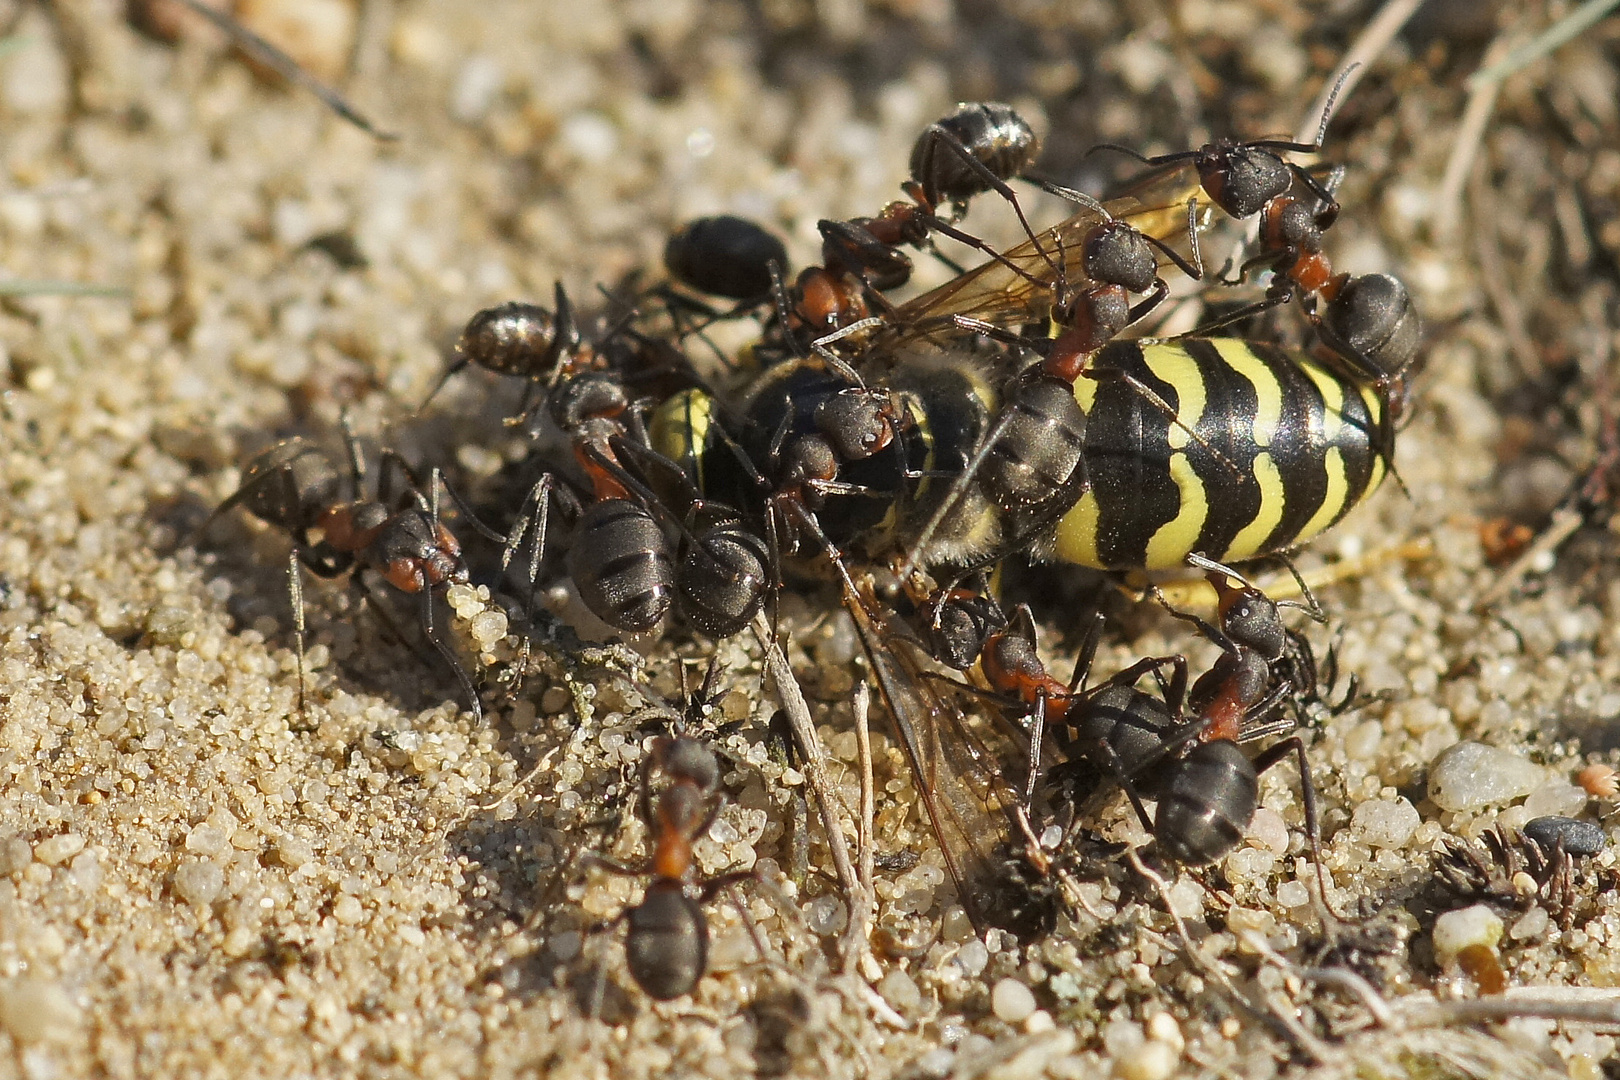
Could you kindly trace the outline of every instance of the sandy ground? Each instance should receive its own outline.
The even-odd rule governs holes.
[[[689,998],[653,1004],[625,976],[621,935],[588,932],[636,897],[638,882],[580,869],[582,850],[640,860],[646,835],[629,809],[650,695],[677,695],[676,654],[705,661],[713,648],[672,635],[646,659],[548,644],[516,698],[491,681],[478,724],[446,672],[401,644],[340,585],[308,584],[311,704],[299,714],[282,536],[234,514],[192,539],[249,454],[292,432],[333,447],[341,407],[363,435],[476,486],[522,449],[495,422],[513,389],[465,376],[419,418],[455,331],[480,306],[567,285],[578,297],[652,265],[673,225],[698,213],[741,212],[779,228],[799,263],[815,261],[816,219],[870,213],[895,194],[915,132],[960,99],[1009,99],[1048,134],[1047,172],[1095,190],[1122,164],[1083,152],[1103,140],[1163,153],[1223,135],[1289,132],[1370,13],[1358,4],[956,5],[929,0],[658,4],[378,2],[357,16],[338,0],[260,2],[261,17],[316,20],[304,52],[399,140],[381,143],[256,74],[195,24],[170,45],[136,33],[111,0],[1,6],[10,27],[0,65],[0,274],[121,289],[116,295],[15,295],[0,306],[0,1074],[35,1077],[664,1075],[1261,1076],[1322,1064],[1342,1076],[1612,1076],[1613,1027],[1520,1018],[1490,1029],[1459,1022],[1501,969],[1509,991],[1614,1009],[1603,988],[1620,985],[1612,854],[1581,863],[1567,904],[1502,870],[1456,894],[1432,884],[1439,845],[1555,811],[1600,819],[1613,805],[1571,784],[1582,765],[1617,758],[1619,603],[1601,488],[1588,525],[1502,590],[1481,525],[1543,526],[1573,484],[1612,453],[1620,166],[1612,21],[1506,80],[1474,157],[1448,174],[1472,71],[1552,21],[1542,6],[1434,4],[1368,68],[1330,136],[1331,155],[1352,165],[1331,250],[1339,266],[1401,273],[1429,326],[1427,375],[1397,457],[1402,478],[1304,555],[1305,570],[1343,579],[1322,589],[1341,669],[1377,695],[1311,733],[1336,907],[1354,920],[1335,957],[1379,985],[1372,1000],[1308,976],[1322,940],[1307,890],[1296,774],[1268,773],[1251,841],[1213,870],[1170,884],[1193,951],[1157,895],[1115,856],[1081,868],[1076,914],[1027,950],[1000,933],[977,939],[953,901],[897,751],[878,734],[881,852],[916,850],[920,864],[879,874],[880,950],[836,975],[843,912],[816,825],[808,880],[744,891],[771,955],[760,958],[731,902],[712,904],[713,972]],[[758,654],[727,643],[726,814],[695,855],[702,870],[791,868],[803,821],[802,778],[766,752]],[[825,596],[788,602],[793,659],[827,744],[846,822],[855,803],[851,639]],[[1503,748],[1485,804],[1444,809],[1429,794],[1432,762],[1460,739]],[[1140,611],[1110,633],[1101,665],[1192,645],[1180,624]],[[1485,898],[1493,905],[1469,970],[1436,958],[1435,917]],[[1072,656],[1084,612],[1047,603],[1052,657]],[[1117,805],[1090,823],[1111,841],[1139,839]],[[1040,579],[1047,596],[1082,594],[1056,573]],[[993,207],[973,222],[1008,239]]]

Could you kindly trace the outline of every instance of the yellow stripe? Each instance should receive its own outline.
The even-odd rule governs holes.
[[[1344,395],[1344,382],[1315,363],[1300,356],[1299,367],[1315,384],[1323,400],[1321,437],[1326,445],[1333,445],[1342,437]]]
[[[1059,560],[1083,566],[1103,568],[1097,545],[1097,535],[1099,523],[1099,507],[1094,491],[1087,490],[1071,510],[1066,513],[1059,522],[1054,533],[1054,555]],[[1082,379],[1077,382],[1091,381]]]
[[[1270,369],[1248,344],[1238,339],[1213,338],[1209,340],[1223,360],[1235,371],[1249,381],[1256,395],[1256,410],[1250,433],[1258,446],[1269,446],[1273,433],[1277,431],[1281,422],[1282,408],[1282,386]]]
[[[1209,505],[1204,485],[1184,453],[1175,453],[1170,457],[1169,472],[1180,493],[1180,506],[1176,517],[1158,529],[1146,546],[1145,569],[1164,569],[1181,566],[1196,544],[1209,515]]]
[[[1344,508],[1348,493],[1348,485],[1345,463],[1340,449],[1336,446],[1328,448],[1324,463],[1327,479],[1327,489],[1322,503],[1316,514],[1303,526],[1294,539],[1293,543],[1304,543],[1322,531],[1336,519]]]
[[[1201,371],[1192,356],[1183,348],[1173,345],[1158,345],[1143,350],[1143,358],[1148,369],[1161,381],[1170,384],[1176,395],[1176,418],[1180,423],[1169,423],[1168,444],[1172,450],[1185,448],[1191,440],[1190,431],[1197,431],[1207,408],[1207,392]],[[1148,408],[1158,411],[1156,406],[1149,404]]]
[[[925,497],[932,480],[931,474],[936,468],[936,440],[928,417],[917,394],[903,391],[900,395],[903,411],[909,414],[925,447],[924,459],[920,466],[914,463],[907,462],[909,468],[922,471],[925,475],[920,478],[912,495],[912,501],[919,501]],[[884,526],[890,525],[895,512],[892,507]],[[903,432],[904,424],[899,425]]]
[[[1222,561],[1235,562],[1251,558],[1259,551],[1281,522],[1287,502],[1285,482],[1270,453],[1262,452],[1255,457],[1253,470],[1261,495],[1261,502],[1255,518],[1235,535],[1225,553],[1213,556]]]
[[[1374,386],[1370,385],[1363,385],[1360,390],[1372,422],[1368,438],[1376,443],[1378,429],[1385,415],[1385,405]],[[1387,464],[1382,453],[1375,453],[1367,485],[1362,494],[1364,498],[1377,489],[1385,476]]]
[[[691,475],[699,490],[703,489],[703,449],[707,444],[714,411],[714,400],[701,390],[687,389],[674,394],[655,409],[649,421],[649,438],[654,449],[679,465]]]

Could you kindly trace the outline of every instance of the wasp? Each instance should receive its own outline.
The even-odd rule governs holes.
[[[996,418],[968,464],[911,546],[905,564],[909,569],[940,561],[931,544],[937,532],[1001,533],[1001,544],[985,560],[1026,549],[1041,557],[1109,570],[1174,568],[1195,552],[1226,563],[1249,560],[1298,546],[1332,525],[1379,486],[1393,459],[1395,431],[1419,344],[1418,323],[1403,285],[1384,274],[1348,279],[1322,319],[1340,342],[1370,343],[1349,363],[1339,348],[1320,355],[1237,338],[1203,337],[1103,341],[1084,327],[1083,347],[1066,346],[1066,327],[1046,339],[1000,333],[1024,365],[987,404]],[[978,366],[963,336],[1053,314],[1055,299],[1071,286],[1055,278],[1044,296],[999,263],[989,263],[915,301],[904,317],[911,328],[933,327],[934,362]],[[1006,255],[1036,275],[1043,263],[1033,240]],[[999,519],[1000,528],[961,525],[961,516]],[[1072,232],[1096,217],[1084,212],[1063,227]],[[912,363],[910,351],[899,354],[896,365]]]

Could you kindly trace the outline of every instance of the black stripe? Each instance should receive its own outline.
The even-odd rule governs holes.
[[[1204,484],[1210,510],[1194,549],[1208,554],[1225,552],[1235,536],[1259,514],[1263,492],[1254,477],[1253,463],[1260,450],[1253,435],[1259,396],[1253,384],[1233,367],[1210,340],[1186,339],[1177,344],[1197,363],[1206,396],[1205,414],[1195,433],[1207,446],[1191,441],[1186,448],[1187,458]]]
[[[1149,541],[1159,528],[1176,516],[1180,503],[1179,491],[1169,475],[1169,419],[1123,379],[1103,377],[1098,381],[1095,404],[1087,418],[1084,454],[1086,465],[1099,506],[1097,548],[1100,561],[1110,569],[1142,566]],[[1134,342],[1113,342],[1101,349],[1092,364],[1099,373],[1120,372],[1133,376],[1174,408],[1180,408],[1174,388],[1156,378],[1144,364],[1142,348]]]
[[[1380,437],[1379,424],[1381,409],[1376,413],[1369,410],[1361,392],[1361,384],[1348,380],[1345,385],[1345,402],[1341,413],[1344,426],[1335,443],[1340,449],[1348,486],[1347,499],[1339,518],[1368,494],[1368,489],[1377,455],[1373,447]]]
[[[1281,387],[1281,414],[1269,448],[1286,494],[1281,521],[1261,546],[1262,551],[1276,551],[1290,546],[1300,531],[1318,511],[1329,492],[1323,433],[1324,401],[1314,382],[1301,368],[1295,354],[1273,345],[1253,342],[1252,350]]]

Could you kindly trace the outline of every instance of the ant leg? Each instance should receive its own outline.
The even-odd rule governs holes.
[[[1165,611],[1174,618],[1191,624],[1205,637],[1227,653],[1236,655],[1238,647],[1225,633],[1201,617],[1191,612],[1185,612],[1173,606],[1156,583],[1149,582],[1148,591]]]
[[[1302,739],[1296,735],[1273,746],[1257,757],[1254,762],[1257,774],[1262,773],[1291,754],[1295,756],[1301,779],[1301,791],[1307,835],[1316,869],[1324,922],[1327,927],[1346,921],[1332,908],[1327,891],[1329,882],[1322,857],[1319,812],[1315,788]]]
[[[853,385],[862,389],[866,388],[864,380],[848,363],[837,356],[827,346],[846,337],[871,329],[879,328],[889,324],[889,320],[875,315],[855,322],[816,339],[810,343],[811,350],[822,358],[836,374],[845,379]]]
[[[701,892],[699,902],[707,903],[720,891],[745,882],[757,880],[757,874],[753,871],[736,871],[717,876],[700,883]]]
[[[1312,621],[1322,625],[1326,624],[1327,620],[1325,612],[1303,576],[1291,558],[1286,555],[1277,555],[1276,558],[1283,563],[1298,586],[1305,602],[1301,603],[1290,601],[1279,601],[1278,606],[1286,606],[1304,611]]]
[[[1184,705],[1189,677],[1188,659],[1179,653],[1166,656],[1142,658],[1116,673],[1107,681],[1120,685],[1133,685],[1144,675],[1152,673],[1173,720],[1179,722]],[[1167,664],[1171,669],[1171,676],[1167,683],[1162,670]]]
[[[426,398],[417,407],[416,412],[420,413],[425,410],[452,377],[470,366],[471,361],[458,350],[456,357],[449,366]]]
[[[340,413],[340,425],[343,435],[345,448],[349,461],[354,487],[353,497],[357,500],[364,499],[365,460],[348,410],[346,406]]]
[[[1105,617],[1102,612],[1098,611],[1084,638],[1079,656],[1073,669],[1068,687],[1069,696],[1073,697],[1083,691],[1100,642],[1100,635],[1105,622]]]
[[[1191,256],[1190,263],[1164,241],[1145,232],[1139,232],[1142,238],[1171,260],[1173,264],[1187,276],[1195,281],[1202,280],[1205,271],[1198,238],[1197,219],[1197,211],[1198,201],[1196,195],[1188,198],[1188,209],[1186,230]]]
[[[295,547],[289,556],[288,573],[288,593],[294,624],[298,687],[299,715],[301,720],[307,722],[305,658],[305,639],[306,627],[300,573],[300,561],[299,550]]]
[[[1105,741],[1098,741],[1093,748],[1088,749],[1087,753],[1120,787],[1125,793],[1139,819],[1140,825],[1150,834],[1154,834],[1154,822],[1147,814],[1141,796],[1134,782],[1125,770],[1122,762],[1114,748]]]
[[[1169,285],[1160,277],[1144,299],[1129,309],[1127,326],[1132,325],[1144,318],[1164,302],[1169,297]]]
[[[583,852],[578,856],[580,868],[585,871],[596,869],[618,876],[627,877],[641,877],[646,875],[644,870],[633,868],[610,858],[591,852]],[[608,929],[626,916],[622,914],[606,924]]]
[[[1041,761],[1045,735],[1047,695],[1044,690],[1038,694],[1032,719],[1026,765],[1027,769],[1027,779],[1020,808],[1025,810],[1033,804],[1035,793],[1041,770]]]
[[[423,497],[417,476],[402,456],[394,449],[385,449],[380,452],[377,473],[377,501],[391,510],[402,509],[404,498],[409,497],[418,509],[431,512],[437,501],[437,491],[432,491],[427,499]],[[430,475],[430,485],[438,471],[436,467]],[[437,524],[438,519],[435,512],[431,518]]]
[[[1026,235],[1032,241],[1036,241],[1036,234],[1026,216],[1014,190],[968,150],[958,137],[936,123],[925,129],[936,136],[929,141],[923,171],[924,176],[932,169],[934,156],[941,144],[971,170],[990,191],[994,191],[1011,205]],[[930,227],[954,239],[992,255],[1014,270],[1018,270],[981,240],[954,228],[951,223],[940,219],[933,211],[936,201],[934,192],[922,191],[926,198]],[[1045,256],[1044,251],[1037,242],[1036,247]]]
[[[476,722],[482,723],[483,717],[482,708],[477,689],[464,665],[449,644],[437,631],[433,615],[433,589],[425,588],[421,591],[422,601],[422,617],[424,635],[453,670],[467,697]]]

